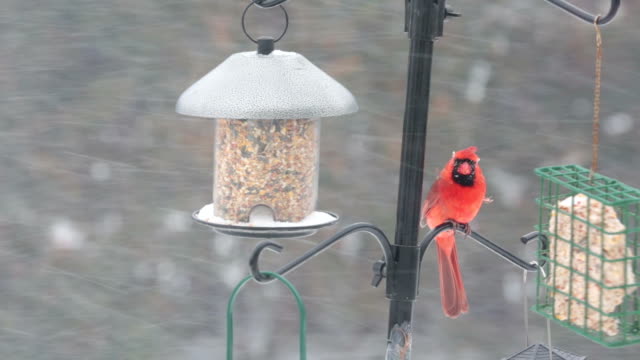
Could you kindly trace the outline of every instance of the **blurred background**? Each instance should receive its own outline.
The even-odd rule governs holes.
[[[248,1],[214,0],[1,0],[0,32],[0,359],[181,359],[190,360],[221,359],[224,355],[225,305],[232,288],[248,272],[247,259],[257,240],[225,237],[191,223],[190,213],[211,201],[213,123],[208,120],[182,117],[174,113],[175,101],[183,90],[233,53],[256,48],[241,33],[240,16]],[[536,225],[538,181],[532,169],[550,164],[590,164],[591,128],[595,43],[595,29],[540,0],[450,0],[450,5],[464,17],[446,23],[445,36],[436,43],[426,161],[425,188],[455,149],[477,145],[494,203],[485,206],[473,228],[520,256],[532,258],[534,249],[524,249],[517,239]],[[356,115],[322,120],[319,208],[341,214],[341,224],[305,239],[282,240],[285,252],[265,255],[263,269],[275,268],[347,224],[357,221],[371,221],[393,235],[408,51],[403,1],[288,1],[291,25],[279,48],[300,53],[352,90],[362,108]],[[423,265],[420,300],[416,306],[413,359],[498,359],[524,348],[521,272],[475,243],[460,239],[459,252],[472,311],[457,320],[445,319],[440,308],[435,255],[429,252]],[[288,276],[303,294],[309,313],[309,358],[379,359],[384,355],[388,305],[383,288],[370,287],[371,263],[381,257],[377,244],[364,236],[349,238]],[[603,29],[604,47],[600,172],[639,188],[640,82],[640,2],[624,1],[618,18]],[[236,304],[236,358],[297,359],[297,310],[285,287],[249,284]],[[638,359],[638,346],[610,351],[552,323],[554,344],[593,359]],[[252,34],[274,34],[283,26],[279,10],[251,10],[246,21]],[[545,341],[545,321],[531,313],[531,340]],[[608,9],[607,0],[574,0],[595,13]],[[534,282],[531,278],[527,290],[533,303]]]

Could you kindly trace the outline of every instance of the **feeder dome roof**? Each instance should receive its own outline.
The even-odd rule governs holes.
[[[185,115],[209,118],[244,119],[287,119],[329,117],[352,113],[358,111],[358,106],[352,94],[342,85],[298,53],[275,50],[268,55],[260,55],[256,51],[239,53],[232,55],[182,93],[176,105],[176,112]]]

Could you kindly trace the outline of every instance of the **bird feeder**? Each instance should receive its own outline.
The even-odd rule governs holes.
[[[274,39],[269,38],[257,39],[258,50],[233,54],[183,93],[177,102],[176,111],[184,115],[216,119],[213,174],[213,203],[194,213],[194,218],[223,232],[251,236],[296,236],[312,234],[317,228],[335,223],[338,217],[334,214],[316,211],[318,176],[320,118],[337,116],[352,113],[359,110],[354,97],[346,88],[298,53],[273,50]]]
[[[540,314],[604,346],[617,347],[640,342],[640,251],[640,191],[610,178],[597,174],[590,177],[590,170],[575,165],[543,167],[536,170],[541,182],[541,193],[538,199],[539,209],[539,228],[549,239],[549,253],[539,255],[542,260],[546,260],[548,277],[542,278],[539,273],[537,280],[537,302],[533,309]]]

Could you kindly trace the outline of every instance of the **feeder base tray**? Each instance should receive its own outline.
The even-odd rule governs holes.
[[[534,344],[523,350],[519,352],[508,357],[501,359],[504,360],[550,360],[548,347],[542,344]],[[552,360],[586,360],[587,357],[577,355],[554,348],[552,353],[553,353]]]
[[[235,223],[213,216],[213,204],[208,204],[201,209],[195,211],[192,215],[193,220],[200,224],[204,225],[211,228],[215,231],[222,234],[240,237],[259,238],[296,238],[309,236],[315,234],[318,229],[335,224],[339,220],[339,216],[330,212],[316,211],[301,221],[296,223],[267,221],[262,221],[251,223]]]

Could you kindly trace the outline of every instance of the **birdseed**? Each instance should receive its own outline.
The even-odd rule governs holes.
[[[315,119],[256,120],[221,119],[217,121],[215,142],[214,185],[213,195],[215,207],[215,215],[231,222],[249,222],[251,211],[258,205],[268,206],[274,212],[274,220],[285,222],[299,222],[314,211],[317,198],[317,182],[319,122]]]
[[[622,304],[626,295],[635,291],[636,287],[631,285],[636,283],[632,261],[624,260],[633,256],[633,251],[626,246],[625,226],[618,219],[615,209],[583,194],[578,194],[573,197],[569,197],[559,202],[557,207],[558,211],[553,210],[550,220],[550,257],[553,261],[547,283],[560,291],[550,293],[554,300],[554,315],[557,319],[570,322],[577,326],[603,332],[607,335],[612,336],[619,334],[620,319],[615,314],[616,308]],[[596,226],[587,224],[598,224],[606,231],[601,231]],[[578,247],[590,249],[585,251]]]

